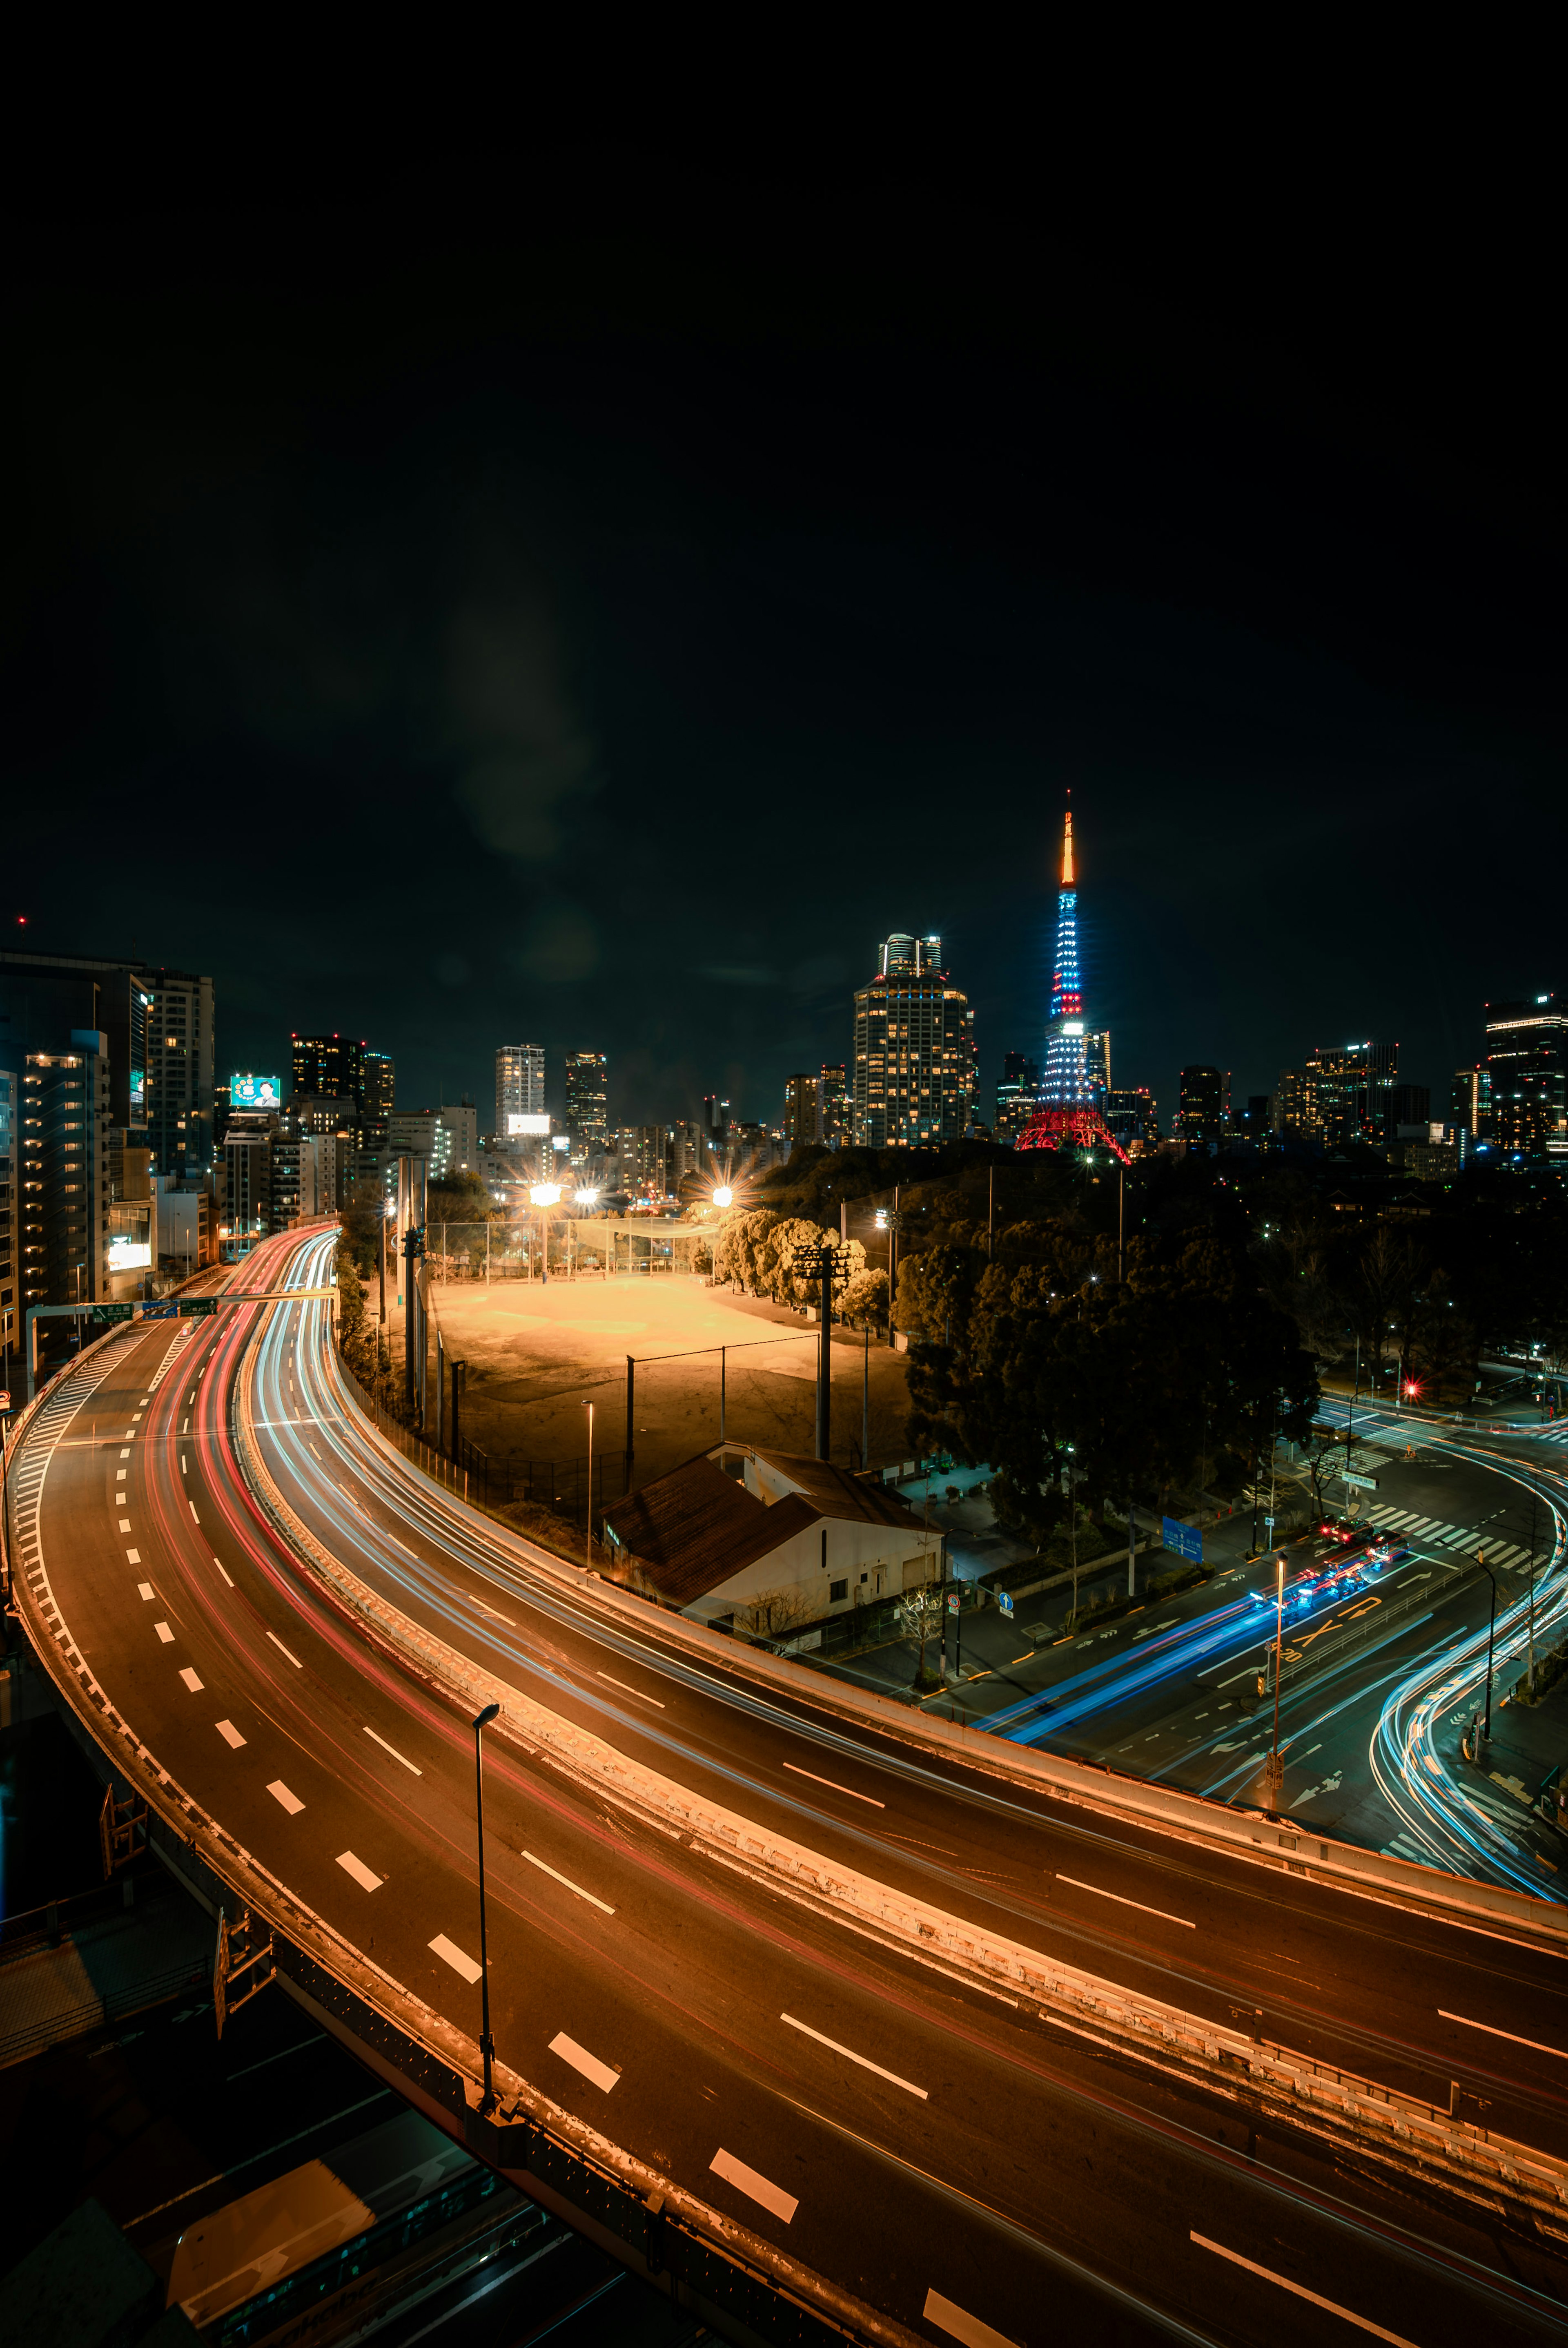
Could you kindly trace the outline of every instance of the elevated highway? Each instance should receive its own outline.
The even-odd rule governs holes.
[[[40,1397],[25,1422],[10,1496],[16,1606],[72,1719],[166,1859],[231,1924],[247,1913],[262,1966],[431,2116],[734,2339],[1036,2343],[1075,2324],[1085,2338],[1319,2341],[1332,2322],[1401,2342],[1557,2337],[1568,2275],[1568,1927],[1547,1902],[1445,1878],[942,1725],[746,1652],[576,1572],[436,1487],[364,1422],[337,1373],[320,1293],[108,1335]],[[498,2108],[481,2110],[473,1713],[493,1697],[504,1710],[485,1745],[487,1890]],[[322,1289],[332,1234],[273,1243],[246,1268],[244,1285]]]

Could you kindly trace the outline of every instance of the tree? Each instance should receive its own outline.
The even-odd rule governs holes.
[[[851,1278],[839,1299],[840,1310],[845,1321],[885,1322],[887,1314],[888,1281],[886,1272],[879,1269],[863,1269]]]
[[[897,1602],[897,1620],[905,1636],[918,1643],[917,1684],[923,1687],[927,1682],[926,1649],[928,1641],[940,1628],[943,1605],[943,1591],[940,1583],[931,1582],[906,1593]]]
[[[757,1592],[744,1607],[737,1610],[737,1624],[754,1636],[761,1638],[779,1638],[809,1612],[808,1604],[798,1587],[784,1586]]]

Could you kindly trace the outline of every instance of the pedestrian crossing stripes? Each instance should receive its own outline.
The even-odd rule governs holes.
[[[1470,1554],[1481,1553],[1488,1561],[1515,1568],[1528,1563],[1530,1552],[1515,1541],[1490,1537],[1488,1527],[1464,1528],[1382,1505],[1368,1511],[1368,1521],[1409,1540],[1419,1540],[1430,1546]],[[1544,1562],[1551,1553],[1548,1546],[1538,1553],[1537,1562]]]

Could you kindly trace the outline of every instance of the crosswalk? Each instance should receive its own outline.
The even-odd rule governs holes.
[[[1419,1540],[1434,1550],[1483,1556],[1486,1562],[1514,1570],[1529,1565],[1530,1550],[1514,1542],[1490,1536],[1490,1529],[1456,1527],[1426,1517],[1382,1506],[1368,1510],[1367,1520],[1406,1540]],[[1548,1561],[1552,1551],[1548,1543],[1537,1554],[1538,1565]]]

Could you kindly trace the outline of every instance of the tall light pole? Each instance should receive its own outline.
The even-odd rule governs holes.
[[[483,1826],[482,1730],[499,1715],[499,1704],[491,1703],[472,1721],[476,1744],[476,1778],[480,1944],[481,2013],[480,2048],[483,2065],[483,2096],[480,2109],[486,2116],[494,2108],[493,2063],[494,2048],[489,2015]]]
[[[585,1400],[582,1406],[588,1412],[588,1478],[587,1529],[585,1566],[591,1570],[592,1559],[592,1527],[593,1487],[592,1473],[594,1405],[591,1400]]]
[[[1283,1596],[1285,1575],[1285,1560],[1282,1553],[1276,1560],[1276,1639],[1275,1652],[1273,1736],[1271,1752],[1266,1768],[1266,1786],[1276,1805],[1282,1788],[1283,1767],[1279,1746],[1280,1685],[1283,1660]]]
[[[531,1202],[539,1212],[541,1237],[542,1284],[548,1284],[548,1235],[549,1224],[548,1210],[559,1203],[563,1187],[558,1183],[541,1182],[531,1187],[529,1194]]]

